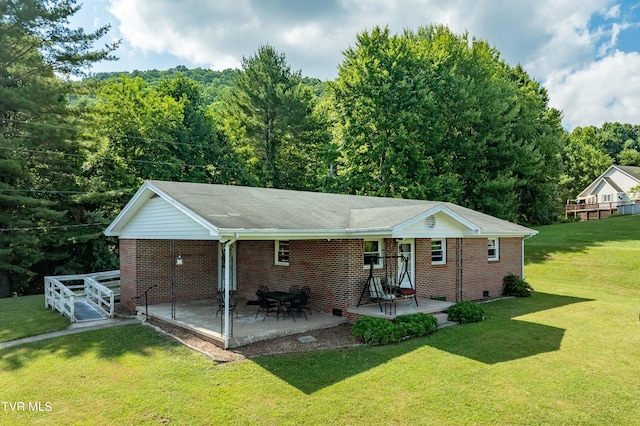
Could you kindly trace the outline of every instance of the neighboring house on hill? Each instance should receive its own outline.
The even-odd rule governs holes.
[[[345,316],[352,322],[357,318],[347,310],[357,305],[364,291],[372,260],[375,274],[382,276],[390,270],[397,274],[400,287],[414,287],[418,297],[427,298],[436,296],[451,301],[474,300],[501,295],[504,276],[508,274],[523,275],[524,238],[535,235],[537,231],[450,203],[208,184],[146,181],[105,231],[106,236],[118,236],[120,247],[121,302],[128,307],[135,308],[135,297],[154,284],[159,286],[149,293],[149,304],[166,303],[173,300],[214,299],[218,289],[229,289],[248,299],[254,298],[260,284],[283,290],[292,285],[309,285],[312,293],[310,307],[324,313]],[[400,277],[399,258],[383,259],[394,254],[406,257],[407,273]]]
[[[579,217],[584,221],[604,218],[614,214],[640,213],[640,208],[636,205],[638,193],[633,193],[631,189],[640,185],[640,167],[612,165],[577,196],[574,203],[568,203],[565,208],[565,216]]]

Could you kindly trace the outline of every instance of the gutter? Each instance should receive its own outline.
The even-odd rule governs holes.
[[[533,231],[536,233],[532,233],[527,236],[523,237],[521,244],[521,278],[523,281],[525,277],[524,272],[524,256],[525,252],[524,245],[525,240],[534,236],[538,234],[538,231]]]

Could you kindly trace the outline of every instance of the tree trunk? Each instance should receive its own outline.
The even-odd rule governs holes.
[[[4,270],[0,270],[0,298],[6,298],[11,296],[11,282],[10,277],[8,271]]]

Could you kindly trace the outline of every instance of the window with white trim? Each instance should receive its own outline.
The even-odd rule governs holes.
[[[436,265],[441,264],[446,264],[446,240],[442,239],[431,239],[431,254],[432,264]]]
[[[489,238],[488,241],[488,260],[490,261],[494,261],[499,260],[499,239],[497,238]]]
[[[289,241],[275,241],[275,264],[278,265],[289,266]]]
[[[612,194],[606,194],[602,195],[602,202],[611,202],[612,200]]]
[[[379,268],[383,266],[383,257],[384,257],[382,240],[364,240],[364,249],[363,264],[365,268],[370,267],[372,260],[374,268]]]

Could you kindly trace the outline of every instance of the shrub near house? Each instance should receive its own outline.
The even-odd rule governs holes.
[[[382,345],[390,343],[397,342],[413,337],[425,336],[433,333],[437,330],[438,322],[436,318],[431,315],[422,313],[407,315],[398,315],[393,322],[385,318],[373,317],[366,316],[359,319],[355,322],[352,329],[354,335],[365,343],[373,345]]]

